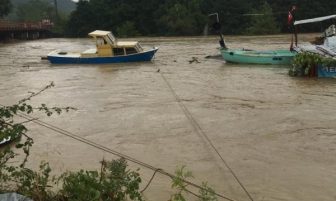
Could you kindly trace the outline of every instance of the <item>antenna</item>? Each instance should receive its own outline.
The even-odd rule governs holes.
[[[216,23],[212,26],[215,31],[217,32],[218,35],[219,33],[220,38],[219,43],[222,48],[227,49],[223,35],[221,32],[221,25],[219,21],[219,16],[217,12],[215,13],[208,14],[208,17],[215,16],[216,16]]]
[[[219,16],[217,12],[215,13],[210,14],[207,16],[211,17],[209,16],[214,16],[215,14],[216,18],[216,22],[219,23]]]

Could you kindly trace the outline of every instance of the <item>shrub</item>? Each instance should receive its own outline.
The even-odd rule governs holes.
[[[131,200],[142,201],[143,199],[139,191],[139,184],[141,183],[141,179],[138,172],[134,171],[127,170],[127,162],[122,158],[111,162],[102,161],[102,165],[101,172],[95,171],[86,171],[82,170],[78,172],[72,173],[66,173],[63,177],[63,188],[61,191],[64,196],[70,201],[123,201],[129,199]]]

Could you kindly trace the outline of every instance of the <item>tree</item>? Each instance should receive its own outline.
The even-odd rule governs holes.
[[[47,2],[43,0],[29,0],[27,3],[21,4],[17,7],[17,15],[19,20],[28,21],[39,21],[43,19],[52,19],[54,11],[55,11],[53,6]]]
[[[73,12],[71,14],[68,23],[66,27],[66,34],[70,36],[75,37],[85,36],[90,32],[93,30],[98,29],[98,27],[95,27],[95,18],[94,16],[95,14],[91,7],[91,5],[89,1],[81,0],[79,0],[77,4],[77,9]]]
[[[52,18],[54,15],[54,10],[53,6],[49,3],[43,0],[30,0],[26,3],[20,4],[17,8],[17,15],[19,20],[30,21],[40,21],[43,19],[52,19]]]
[[[10,0],[0,0],[0,18],[4,17],[4,16],[8,15],[12,8],[12,5]]]
[[[77,4],[77,9],[71,14],[67,28],[67,33],[72,36],[86,36],[88,32],[98,29],[103,29],[113,31],[118,35],[132,36],[139,35],[197,35],[202,33],[207,20],[208,14],[218,12],[220,17],[221,31],[225,34],[243,34],[247,32],[254,34],[269,34],[276,33],[280,31],[287,32],[287,13],[292,4],[292,0],[273,1],[269,0],[200,0],[105,0],[80,0]],[[333,14],[336,5],[336,1],[324,0],[317,1],[305,0],[297,0],[296,4],[298,8],[297,15],[297,19],[303,19]],[[308,28],[300,29],[306,31],[318,30],[319,24],[312,24]],[[247,14],[256,14],[254,13],[264,14],[261,16],[252,16]]]
[[[139,34],[139,33],[136,28],[133,22],[128,21],[127,20],[124,24],[118,27],[117,26],[116,33],[119,35],[117,36],[126,37],[138,36]]]
[[[249,12],[252,7],[253,7],[252,2],[256,1],[236,0],[225,0],[227,1],[219,0],[213,0],[211,1],[204,1],[202,5],[203,10],[202,8],[203,13],[208,14],[213,13],[217,13],[219,14],[220,22],[222,26],[221,31],[226,34],[242,34],[249,22],[247,17],[243,15]]]
[[[163,12],[161,17],[158,21],[158,27],[162,27],[165,32],[161,34],[170,35],[193,35],[202,33],[206,20],[206,16],[202,14],[201,7],[202,0],[192,0],[188,1],[169,1],[164,5]]]
[[[272,9],[268,3],[264,1],[264,3],[259,10],[252,9],[251,13],[255,13],[257,15],[252,15],[250,27],[248,27],[246,32],[249,34],[257,35],[268,34],[272,34],[279,33],[280,31],[279,27],[273,15]]]

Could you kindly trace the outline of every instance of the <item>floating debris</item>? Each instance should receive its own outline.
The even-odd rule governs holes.
[[[216,54],[218,55],[208,55],[204,57],[207,59],[217,59],[222,60],[222,58],[221,54]]]
[[[192,60],[189,60],[189,64],[196,62],[196,63],[200,63],[200,62],[197,57],[192,57]]]

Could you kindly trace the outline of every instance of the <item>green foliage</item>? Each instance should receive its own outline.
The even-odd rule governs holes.
[[[192,178],[193,176],[191,171],[185,170],[185,166],[182,166],[182,167],[176,170],[175,172],[176,176],[173,178],[172,179],[172,188],[174,188],[178,191],[176,193],[172,195],[170,200],[173,201],[186,201],[184,194],[187,194],[188,192],[187,188],[188,184],[187,184],[183,181],[189,178]]]
[[[71,36],[85,36],[89,32],[96,29],[115,30],[117,34],[126,36],[147,35],[152,35],[156,34],[165,35],[190,35],[201,34],[207,19],[206,14],[202,13],[201,8],[201,2],[204,0],[179,1],[175,0],[171,1],[166,0],[162,1],[146,0],[139,1],[125,0],[116,0],[112,2],[107,0],[94,0],[88,1],[80,0],[77,4],[77,9],[70,15],[67,33]]]
[[[141,179],[138,170],[134,171],[129,170],[126,160],[122,158],[108,162],[103,160],[100,172],[81,170],[77,172],[70,172],[63,174],[60,178],[51,177],[51,168],[47,162],[41,162],[39,171],[34,171],[24,166],[29,155],[29,150],[33,143],[33,139],[27,135],[28,130],[24,124],[37,119],[29,119],[24,122],[16,122],[16,115],[24,117],[28,114],[39,111],[44,113],[48,116],[55,114],[60,114],[64,111],[75,109],[70,107],[61,108],[57,107],[48,107],[45,103],[35,108],[27,103],[37,95],[54,86],[53,82],[37,92],[30,92],[30,95],[20,100],[15,104],[11,106],[0,106],[0,142],[8,137],[12,139],[17,139],[15,147],[25,153],[25,157],[23,161],[20,165],[9,165],[9,161],[17,156],[12,147],[8,146],[1,149],[0,156],[0,193],[5,192],[16,192],[37,201],[123,201],[129,200],[142,201],[143,198],[139,190]],[[185,170],[185,165],[176,171],[176,176],[172,179],[172,187],[178,191],[171,198],[172,201],[185,201],[185,194],[190,192],[187,188],[189,183],[185,183],[185,179],[193,177],[190,171]],[[196,195],[202,201],[216,201],[215,192],[204,182],[200,191],[200,195]],[[62,184],[60,190],[55,193],[55,188],[57,184]],[[22,136],[26,138],[23,142],[19,141]]]
[[[80,170],[79,172],[73,173],[69,173],[64,177],[62,193],[69,201],[99,201],[99,200],[101,196],[101,186],[99,180],[99,175],[97,171],[88,171]]]
[[[332,58],[324,57],[320,55],[312,53],[306,52],[305,52],[297,54],[293,59],[293,63],[292,66],[289,71],[289,75],[294,76],[305,76],[309,75],[309,74],[312,69],[317,67],[317,65],[331,66],[335,66],[336,64],[336,60]]]
[[[54,24],[53,29],[52,27],[52,32],[57,35],[62,35],[66,32],[65,31],[68,21],[68,16],[67,16],[63,14],[59,14],[58,18],[57,16],[57,20]]]
[[[32,21],[37,22],[35,21],[40,21],[43,19],[54,19],[54,7],[46,1],[42,0],[30,0],[26,3],[25,3],[18,5],[16,12],[17,16],[19,20],[28,21]]]
[[[206,17],[201,11],[201,0],[190,0],[188,1],[168,1],[165,5],[163,9],[163,13],[162,17],[158,20],[158,24],[162,26],[166,33],[161,34],[176,35],[193,35],[196,33],[201,34],[206,21]]]
[[[200,194],[200,201],[216,201],[218,200],[216,194],[215,196],[215,192],[211,187],[210,188],[206,182],[203,182],[202,185],[202,190],[201,188],[199,192]]]
[[[280,30],[274,17],[273,14],[272,8],[270,6],[267,2],[263,2],[265,3],[259,8],[261,9],[252,9],[251,13],[254,14],[258,14],[252,16],[251,19],[250,27],[247,28],[246,33],[256,35],[271,34],[275,34],[280,32]]]
[[[179,168],[175,171],[175,175],[176,175],[172,180],[172,187],[177,189],[179,193],[185,190],[188,185],[183,181],[190,178],[193,178],[192,172],[188,170],[184,169],[187,167],[183,166],[180,168]]]
[[[91,8],[90,3],[89,1],[81,0],[79,0],[77,4],[77,9],[73,12],[71,14],[69,18],[69,20],[66,26],[65,34],[69,36],[77,36],[75,37],[83,36],[87,36],[88,33],[99,28],[99,27],[95,25],[96,23],[94,18],[95,14],[93,9]],[[101,29],[105,29],[102,26]],[[104,12],[103,10],[100,12]]]
[[[214,20],[207,17],[210,13],[218,12],[222,26],[223,33],[230,34],[241,34],[245,33],[254,34],[274,34],[280,31],[287,32],[287,13],[293,2],[289,0],[278,1],[264,0],[253,0],[249,1],[243,0],[180,0],[140,0],[136,1],[132,0],[92,0],[88,1],[84,0],[80,0],[77,4],[77,9],[71,14],[66,31],[69,36],[86,36],[90,31],[98,29],[110,30],[122,35],[126,36],[145,35],[198,35],[202,34],[204,28],[207,23],[212,24]],[[297,0],[298,9],[297,14],[297,19],[302,19],[324,15],[333,14],[336,5],[336,1],[321,0],[312,2],[307,0]],[[311,26],[302,28],[307,31],[320,31],[320,27]],[[246,14],[260,14],[253,16]]]
[[[44,91],[54,86],[53,81],[51,83],[39,91],[37,92],[31,92],[31,94],[14,105],[8,106],[0,106],[0,142],[4,140],[15,140],[15,148],[22,151],[25,156],[19,166],[19,167],[8,165],[9,161],[19,154],[14,153],[14,148],[10,146],[3,148],[0,153],[0,183],[1,191],[9,190],[11,187],[20,191],[40,194],[45,189],[43,185],[46,185],[45,181],[49,178],[49,174],[50,168],[46,163],[42,164],[41,168],[44,176],[40,176],[37,174],[32,172],[24,167],[30,152],[30,149],[33,144],[33,139],[26,134],[28,130],[25,125],[27,123],[35,119],[30,119],[23,122],[18,122],[16,116],[19,115],[22,117],[37,111],[41,111],[47,115],[50,116],[55,113],[59,114],[63,111],[68,111],[75,108],[68,107],[62,108],[54,107],[50,108],[43,104],[40,105],[42,106],[34,107],[28,104],[30,100]],[[21,141],[22,137],[26,138],[22,141]],[[32,190],[33,187],[36,191],[36,192]],[[43,187],[41,190],[40,185]]]
[[[0,0],[0,18],[4,17],[4,16],[8,15],[12,8],[12,5],[10,0]]]
[[[187,170],[185,166],[181,166],[183,167],[177,169],[175,172],[175,176],[172,180],[172,188],[177,190],[176,191],[172,196],[171,195],[170,201],[186,201],[185,195],[191,193],[195,195],[199,198],[199,201],[217,201],[217,197],[214,190],[208,186],[209,185],[205,182],[202,183],[202,187],[199,191],[199,195],[197,195],[188,190],[188,188],[186,188],[190,185],[184,181],[194,177],[191,171]]]
[[[63,185],[62,194],[70,201],[98,201],[102,200],[107,201],[123,201],[128,199],[133,200],[142,201],[143,199],[139,191],[139,184],[141,183],[141,179],[138,172],[128,170],[126,161],[123,158],[109,162],[102,161],[102,168],[100,174],[96,171],[86,171],[82,170],[78,172],[72,173],[68,173],[63,176]]]
[[[48,190],[49,186],[52,182],[56,182],[54,177],[50,178],[50,174],[51,170],[48,163],[44,162],[43,161],[40,165],[40,170],[37,172],[31,170],[27,168],[17,168],[12,172],[11,173],[11,182],[16,184],[16,186],[13,190],[19,193],[31,198],[35,201],[39,201],[50,200],[54,197],[52,191]]]
[[[118,34],[130,36],[145,35],[201,35],[208,20],[210,25],[214,22],[208,19],[207,15],[218,11],[223,33],[228,34],[271,34],[280,32],[288,32],[287,21],[287,13],[293,3],[292,0],[273,1],[269,0],[206,0],[135,0],[79,0],[76,10],[73,11],[74,7],[74,3],[70,0],[57,0],[59,13],[63,13],[67,17],[72,10],[71,16],[58,23],[55,15],[54,0],[12,0],[14,7],[13,12],[17,12],[20,20],[38,20],[44,17],[48,17],[56,23],[56,27],[54,31],[59,34],[65,33],[69,36],[87,36],[87,33],[99,29],[114,31]],[[336,5],[336,1],[324,0],[315,1],[307,0],[298,0],[294,2],[298,5],[297,15],[297,19],[303,19],[320,16],[334,14]],[[317,32],[321,31],[321,26],[319,23],[300,26],[300,32]],[[6,16],[11,7],[8,0],[0,0],[0,16]],[[247,14],[261,14],[255,16],[245,15]],[[10,14],[13,20],[18,18]],[[328,22],[322,25],[327,26]],[[127,33],[128,29],[132,32]]]
[[[60,114],[63,109],[58,107],[48,108],[44,103],[40,106],[35,108],[27,103],[29,101],[35,96],[38,95],[47,89],[53,87],[54,83],[52,82],[40,91],[36,93],[32,92],[29,96],[17,102],[19,103],[9,106],[0,106],[0,141],[8,139],[16,139],[20,138],[25,135],[26,139],[23,143],[17,142],[15,147],[24,151],[25,157],[21,165],[22,167],[26,163],[30,148],[33,143],[33,139],[26,135],[27,129],[24,124],[30,121],[22,122],[15,122],[15,116],[22,113],[25,114],[30,114],[37,110],[45,112],[49,116],[56,112]],[[0,167],[1,169],[1,164],[5,164],[9,159],[8,157],[15,155],[12,150],[6,150],[0,160]],[[65,108],[67,111],[73,108]]]
[[[119,35],[117,36],[124,37],[136,36],[140,35],[136,28],[134,23],[129,21],[126,21],[125,23],[118,27],[117,26],[116,33]]]
[[[296,55],[293,59],[293,61],[291,69],[289,70],[289,74],[292,76],[305,76],[309,74],[310,69],[314,67],[319,63],[321,63],[322,59],[322,58],[320,55],[312,53],[306,52],[302,53],[300,53]]]

